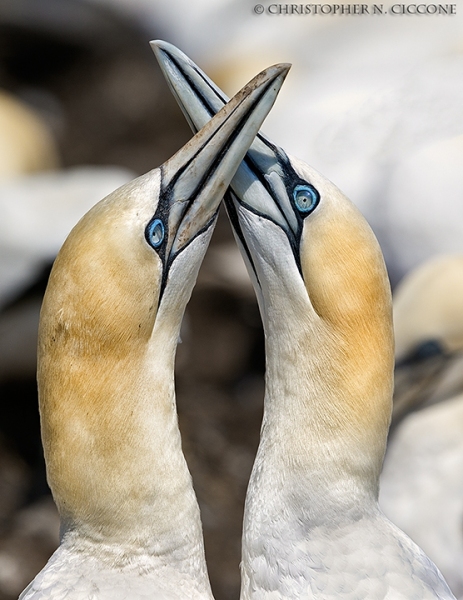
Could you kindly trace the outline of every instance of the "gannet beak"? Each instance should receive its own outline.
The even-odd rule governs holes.
[[[318,203],[319,197],[315,188],[297,174],[285,152],[266,138],[263,134],[259,132],[231,182],[231,192],[224,197],[228,212],[236,234],[252,266],[252,260],[241,231],[237,214],[240,205],[249,210],[270,220],[283,229],[287,236],[297,264],[299,264],[299,242],[305,215],[295,207],[294,193],[305,193],[312,210]],[[154,41],[151,45],[169,85],[175,97],[193,130],[196,131],[205,125],[224,104],[228,97],[211,81],[203,71],[184,54],[174,46],[162,41]]]
[[[157,211],[147,229],[148,232],[153,232],[153,223],[160,221],[159,217],[168,214],[168,232],[165,253],[168,262],[171,262],[186,245],[213,222],[217,214],[220,202],[234,174],[256,134],[262,122],[271,108],[289,69],[289,65],[283,64],[270,67],[258,75],[248,84],[212,119],[208,118],[203,127],[189,142],[161,167],[162,177],[160,200]],[[179,89],[186,90],[187,86],[183,81],[179,81]],[[153,233],[160,236],[162,231]]]
[[[222,108],[229,99],[201,69],[186,55],[173,45],[161,40],[149,42],[169,86],[191,128],[197,131],[199,122],[205,123]]]

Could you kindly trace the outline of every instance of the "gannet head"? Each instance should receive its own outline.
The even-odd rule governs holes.
[[[463,293],[463,255],[441,255],[424,263],[404,277],[395,291],[393,307],[396,348],[396,364],[393,419],[394,425],[410,411],[422,405],[436,402],[460,392],[462,387],[461,368],[463,344],[463,312],[461,300]]]
[[[306,414],[332,449],[335,439],[345,440],[343,456],[350,454],[356,470],[367,471],[370,481],[377,481],[383,457],[391,409],[393,350],[390,289],[383,259],[378,243],[366,221],[349,200],[327,179],[303,162],[288,155],[259,133],[233,179],[226,203],[232,225],[257,293],[267,339],[267,394],[287,395],[290,389],[299,388],[295,393],[307,407]],[[187,57],[173,46],[164,42],[156,42],[153,48],[174,94],[194,129],[201,127],[223,104],[226,98],[213,82]],[[272,391],[278,381],[281,388]],[[189,86],[179,86],[185,80]]]
[[[433,258],[408,274],[399,284],[394,294],[394,323],[396,346],[396,357],[398,362],[406,360],[418,352],[424,357],[426,353],[425,344],[431,352],[431,343],[441,347],[443,352],[449,353],[463,349],[463,312],[461,304],[463,293],[463,255],[446,255]]]
[[[191,504],[192,486],[181,451],[174,405],[173,362],[182,316],[215,223],[220,200],[244,154],[273,103],[288,70],[288,65],[277,65],[258,75],[200,132],[163,165],[113,192],[88,212],[70,233],[54,264],[41,312],[38,375],[42,431],[48,478],[66,530],[76,530],[98,541],[161,539],[163,531],[174,530]]]
[[[375,236],[358,210],[333,184],[312,168],[263,139],[258,141],[266,150],[251,148],[245,159],[245,169],[238,170],[232,182],[232,190],[226,197],[227,208],[257,293],[267,339],[268,366],[276,371],[290,364],[297,365],[296,370],[288,369],[300,386],[299,396],[309,399],[311,416],[330,440],[343,439],[360,471],[368,471],[368,481],[375,482],[380,472],[391,411],[393,355],[393,342],[390,288],[382,255]],[[248,180],[252,170],[256,179],[250,186]],[[267,387],[276,378],[267,376]]]

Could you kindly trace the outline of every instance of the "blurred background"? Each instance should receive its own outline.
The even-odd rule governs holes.
[[[180,47],[231,96],[257,72],[275,62],[293,62],[293,66],[263,131],[286,151],[307,161],[338,185],[363,211],[381,242],[393,287],[419,265],[439,255],[463,253],[463,10],[455,4],[456,14],[391,15],[391,4],[383,4],[383,14],[371,14],[372,3],[364,3],[370,14],[268,14],[270,0],[263,0],[264,14],[257,14],[251,0],[0,0],[0,600],[13,600],[42,567],[58,543],[58,518],[47,485],[41,448],[35,376],[36,333],[41,299],[53,259],[71,228],[94,203],[126,181],[161,164],[191,137],[189,130],[167,87],[147,41],[162,38]],[[222,212],[185,317],[177,359],[177,400],[184,447],[201,507],[210,577],[217,600],[238,599],[241,524],[244,496],[258,441],[263,399],[264,341],[254,294],[225,216]],[[407,354],[438,338],[441,355],[458,354],[463,347],[463,337],[448,346],[438,327],[403,345]],[[454,529],[460,531],[455,558],[463,574],[463,485],[459,485]],[[436,296],[451,295],[457,303],[452,318],[463,321],[463,287],[450,285]],[[437,403],[461,392],[461,362],[451,392],[438,396]],[[463,596],[463,577],[455,577],[454,590]],[[456,453],[463,440],[463,424],[455,435]],[[463,462],[459,472],[451,480],[463,480]]]

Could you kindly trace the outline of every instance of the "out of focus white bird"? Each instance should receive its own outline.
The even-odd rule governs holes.
[[[0,89],[0,181],[26,173],[41,171],[56,168],[59,162],[57,147],[52,135],[46,125],[34,111],[12,95]]]
[[[259,446],[247,494],[243,530],[242,599],[361,598],[369,599],[454,598],[438,570],[420,548],[386,518],[378,507],[378,483],[386,444],[392,401],[393,340],[390,289],[379,245],[363,217],[335,186],[304,162],[293,158],[259,134],[233,179],[226,202],[230,220],[256,290],[266,335],[266,386],[264,415]],[[156,42],[153,47],[171,88],[194,130],[199,129],[224,104],[223,94],[194,63],[170,44]]]
[[[11,212],[17,211],[22,202],[17,193],[10,194],[12,190],[16,190],[23,177],[27,178],[44,170],[53,173],[59,162],[57,146],[50,131],[39,115],[11,94],[0,89],[0,306],[21,287],[35,269],[40,261],[32,250],[28,255],[28,241],[20,233],[30,222],[30,215],[25,211],[18,222],[10,219]],[[37,232],[33,227],[34,231],[33,239]],[[58,246],[52,258],[57,254]],[[14,239],[13,247],[9,244]]]
[[[77,167],[69,169],[38,173],[9,179],[0,183],[0,307],[30,283],[45,265],[54,260],[67,234],[74,224],[100,199],[133,178],[134,174],[126,169],[115,167]]]
[[[463,213],[460,200],[463,187],[463,181],[461,165],[463,160],[463,112],[459,100],[463,94],[463,57],[461,50],[444,56],[438,55],[418,66],[394,83],[372,92],[360,104],[333,118],[331,123],[319,132],[316,141],[320,165],[337,179],[341,180],[371,224],[381,244],[392,280],[396,282],[411,269],[438,253],[463,252],[463,243],[460,233],[463,222]],[[436,198],[441,202],[441,210],[436,210]]]
[[[396,369],[395,418],[398,424],[390,440],[382,475],[380,501],[385,513],[417,542],[437,564],[457,597],[463,598],[463,318],[463,255],[436,257],[409,274],[398,287],[394,300],[394,324],[398,365]]]
[[[396,352],[396,379],[393,416],[395,420],[399,420],[408,412],[456,395],[463,391],[463,255],[446,255],[437,257],[421,265],[402,280],[394,295],[394,321]]]
[[[174,358],[182,317],[215,223],[220,201],[234,173],[274,101],[289,67],[280,64],[256,76],[199,134],[159,168],[121,187],[91,209],[72,230],[54,263],[40,316],[38,377],[41,421],[48,480],[61,516],[61,544],[42,571],[20,596],[22,600],[54,599],[99,600],[158,598],[163,600],[212,599],[205,563],[199,512],[189,472],[181,448],[174,395]]]

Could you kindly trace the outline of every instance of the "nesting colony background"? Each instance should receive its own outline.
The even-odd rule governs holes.
[[[463,252],[463,12],[458,5],[455,15],[300,15],[269,14],[267,0],[261,15],[251,0],[136,0],[1,0],[0,15],[0,600],[13,600],[44,564],[58,543],[58,519],[46,482],[40,439],[35,376],[36,331],[41,300],[52,261],[70,229],[93,204],[126,181],[163,163],[191,134],[164,81],[147,41],[160,37],[178,46],[195,60],[230,95],[263,68],[275,62],[293,62],[293,68],[265,127],[266,134],[290,153],[304,159],[337,184],[361,209],[380,239],[393,286],[414,267],[437,254]],[[245,491],[258,441],[264,386],[264,344],[257,304],[225,215],[221,215],[183,324],[176,369],[179,418],[185,452],[201,507],[210,577],[217,600],[238,599],[241,522]]]

